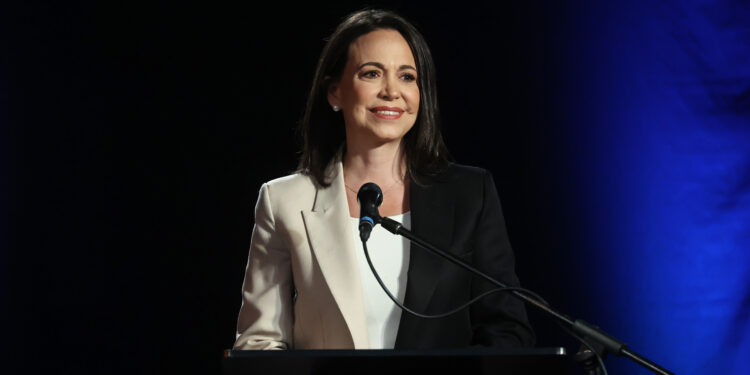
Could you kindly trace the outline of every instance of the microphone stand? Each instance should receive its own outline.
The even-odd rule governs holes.
[[[575,332],[583,337],[582,341],[588,346],[596,351],[596,354],[603,358],[607,352],[630,359],[645,368],[657,374],[670,375],[674,374],[639,354],[627,348],[625,344],[597,327],[579,319],[575,320],[553,309],[547,305],[519,291],[513,290],[509,292],[518,298],[538,308],[554,318],[560,323],[570,328]],[[435,254],[440,256],[501,288],[508,287],[501,282],[469,265],[455,256],[436,247],[415,235],[399,223],[387,217],[375,217],[376,221],[393,234],[400,235]],[[588,356],[583,352],[578,352],[579,361],[591,361],[590,351]],[[591,373],[598,373],[595,363],[592,369],[586,368]]]

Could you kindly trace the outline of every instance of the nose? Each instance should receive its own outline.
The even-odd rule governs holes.
[[[383,82],[380,93],[380,97],[385,100],[394,100],[400,98],[400,94],[398,78],[394,75],[389,74],[382,82]]]

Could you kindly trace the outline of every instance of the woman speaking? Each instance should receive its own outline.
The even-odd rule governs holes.
[[[245,278],[235,349],[387,349],[453,348],[471,346],[517,347],[534,345],[534,338],[523,304],[508,293],[493,293],[457,313],[438,319],[423,319],[402,313],[378,285],[365,259],[358,237],[359,205],[356,198],[359,187],[370,181],[382,187],[383,199],[379,214],[403,223],[406,228],[510,286],[518,286],[514,262],[496,189],[490,174],[484,170],[451,163],[440,132],[434,67],[431,54],[422,35],[402,17],[388,11],[366,10],[349,15],[332,34],[321,54],[301,125],[304,142],[298,173],[268,182],[260,188]],[[428,314],[445,313],[493,287],[475,277],[468,272],[377,226],[373,229],[368,245],[373,263],[388,289],[409,309]]]

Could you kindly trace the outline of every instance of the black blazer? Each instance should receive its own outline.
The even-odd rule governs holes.
[[[460,257],[481,271],[510,286],[519,286],[519,281],[514,271],[514,255],[509,242],[499,199],[491,174],[483,169],[453,164],[438,176],[421,178],[421,186],[410,182],[410,209],[412,217],[412,232],[440,248]],[[400,349],[465,347],[475,345],[505,347],[534,346],[535,336],[529,324],[523,303],[508,293],[497,292],[485,297],[462,311],[448,317],[437,319],[424,319],[402,312],[395,348]],[[404,305],[418,312],[436,314],[448,311],[492,288],[491,284],[412,243],[406,293]]]

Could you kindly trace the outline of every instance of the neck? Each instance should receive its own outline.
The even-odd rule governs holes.
[[[403,182],[406,169],[406,161],[401,148],[400,142],[394,142],[381,144],[374,147],[360,147],[347,141],[347,151],[343,158],[343,165],[345,180],[348,186],[354,189],[358,189],[363,183],[370,182],[374,182],[385,189],[399,182]]]

